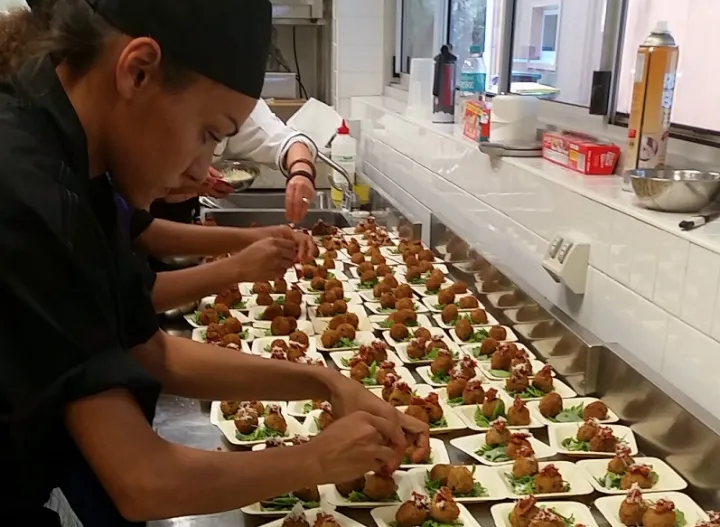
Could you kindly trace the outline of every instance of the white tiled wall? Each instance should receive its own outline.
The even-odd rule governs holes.
[[[333,0],[333,9],[332,34],[333,40],[332,55],[332,104],[345,118],[350,116],[350,97],[382,95],[387,79],[386,70],[386,46],[390,45],[386,38],[385,26],[388,22],[386,15],[386,0]]]
[[[720,406],[714,404],[720,394],[720,288],[720,254],[588,198],[528,170],[518,160],[492,163],[471,144],[404,118],[370,99],[352,100],[353,119],[362,119],[361,167],[395,183],[484,253],[510,267],[540,292],[608,344],[620,344],[631,353],[634,363],[641,364],[715,416],[720,418]],[[593,239],[587,292],[582,302],[567,299],[562,287],[551,280],[540,265],[543,252],[554,233],[567,228],[583,232]]]

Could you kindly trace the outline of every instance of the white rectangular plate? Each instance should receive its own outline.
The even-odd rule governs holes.
[[[371,511],[371,515],[378,527],[388,527],[395,526],[395,515],[400,505],[376,508]],[[464,505],[458,503],[460,514],[457,521],[462,527],[482,527]]]
[[[271,322],[267,321],[260,322],[255,322],[253,326],[256,330],[256,338],[260,338],[266,336],[273,336],[269,334],[271,329]],[[297,320],[297,330],[301,331],[312,337],[315,333],[313,326],[308,320]]]
[[[364,305],[370,312],[377,315],[382,315],[387,316],[392,313],[396,311],[395,309],[388,309],[382,308],[380,302],[369,302]],[[414,304],[414,311],[417,313],[427,313],[428,309],[425,305],[419,302],[415,301]]]
[[[531,412],[535,414],[535,418],[543,424],[547,426],[554,426],[560,424],[543,416],[539,410],[539,400],[535,400],[533,401],[528,401],[527,405]],[[567,409],[571,407],[582,405],[588,405],[594,402],[598,401],[598,399],[589,397],[579,397],[577,398],[563,399],[563,408]],[[607,424],[619,422],[619,417],[610,409],[608,407],[608,418],[599,422]],[[581,418],[578,422],[582,422]]]
[[[245,514],[255,516],[274,517],[285,517],[291,511],[282,511],[264,510],[260,503],[255,503],[239,509]],[[320,485],[318,487],[321,503],[327,503],[327,497],[331,489],[331,485]],[[284,520],[284,518],[282,518],[267,525],[278,525],[281,527]],[[347,527],[354,527],[358,525],[355,521],[347,525]],[[306,511],[309,521],[311,517],[309,514],[310,510]],[[318,512],[315,512],[312,517],[316,517]],[[320,509],[310,509],[314,512]],[[346,527],[344,523],[342,527]]]
[[[549,465],[554,465],[558,470],[564,481],[570,485],[569,491],[561,493],[548,493],[544,494],[536,493],[532,494],[539,499],[560,498],[585,495],[593,493],[593,488],[588,479],[587,474],[573,463],[567,461],[539,462],[539,469],[541,470]],[[505,485],[507,494],[513,499],[517,499],[526,497],[530,494],[519,494],[515,493],[514,488],[506,478],[512,474],[512,465],[497,468],[498,475]]]
[[[454,329],[454,325],[448,324],[443,321],[441,313],[436,313],[433,315],[433,319],[438,326],[444,329]],[[496,318],[494,317],[486,310],[488,321],[486,324],[475,324],[472,326],[478,328],[485,327],[491,327],[499,324]]]
[[[487,491],[487,496],[481,497],[455,497],[455,502],[470,504],[502,500],[507,498],[508,494],[504,484],[500,479],[495,468],[487,467],[476,465],[467,465],[466,468],[472,472],[474,480],[482,485]],[[413,491],[423,494],[429,495],[425,487],[432,465],[426,469],[414,469],[409,472],[413,478]]]
[[[490,429],[486,427],[477,424],[474,417],[478,405],[465,405],[463,406],[458,406],[454,407],[455,412],[456,412],[471,430],[484,432]],[[545,426],[535,419],[531,411],[530,416],[530,424],[526,426],[512,426],[508,425],[507,428],[512,430],[531,429],[543,428]],[[507,412],[508,404],[506,401],[506,414]]]
[[[551,501],[538,504],[538,507],[552,509],[566,518],[575,517],[575,526],[580,524],[586,527],[599,527],[591,511],[587,506],[579,502],[567,501]],[[502,503],[491,506],[491,514],[496,527],[511,527],[509,516],[515,506],[515,502],[511,503]]]
[[[610,458],[614,457],[615,452],[577,452],[568,450],[562,446],[562,441],[567,438],[571,437],[575,438],[578,430],[583,423],[568,423],[566,424],[556,424],[548,428],[548,436],[550,444],[558,453],[570,456],[591,457],[601,457]],[[634,434],[630,428],[622,425],[604,425],[612,429],[614,436],[619,439],[623,439],[630,450],[630,455],[635,456],[638,452],[638,448]]]
[[[430,366],[424,366],[417,368],[416,373],[418,373],[424,382],[431,386],[436,387],[443,387],[447,386],[447,383],[439,383],[433,380],[431,371]],[[479,369],[480,368],[476,368],[476,378],[484,379],[483,378],[482,374]]]
[[[330,513],[341,527],[363,527],[363,525],[336,511],[327,510],[317,509],[311,509],[304,512],[309,525],[313,526],[319,513]],[[282,518],[263,525],[262,527],[282,527],[285,520],[286,519]],[[254,514],[251,512],[246,512],[246,508],[240,509],[247,514]],[[322,497],[322,485],[320,488]]]
[[[479,355],[478,351],[481,345],[482,344],[477,343],[472,344],[465,344],[459,347],[465,354],[473,357],[480,362],[489,362],[492,358],[488,355]],[[535,354],[528,348],[523,344],[518,342],[514,342],[518,349],[524,351],[531,359],[531,360],[536,358]]]
[[[676,492],[662,492],[658,493],[642,493],[646,500],[656,501],[663,499],[671,501],[675,504],[675,509],[683,512],[687,523],[687,527],[692,527],[708,520],[708,516],[698,504],[688,496],[684,494]],[[625,499],[625,495],[618,495],[616,496],[607,496],[596,499],[595,504],[596,507],[609,523],[611,527],[625,527],[621,521],[618,514],[620,505]]]
[[[444,306],[439,307],[437,293],[432,295],[424,296],[422,300],[425,305],[428,309],[434,313],[441,313]],[[466,294],[456,295],[455,298],[455,305],[458,306],[459,313],[467,313],[477,308],[484,309],[484,306],[478,301],[478,306],[474,308],[466,309],[460,309],[458,304],[460,299],[466,297],[473,297],[472,293],[464,293]]]
[[[399,342],[393,339],[391,335],[389,330],[383,330],[383,336],[387,343],[391,346],[397,349],[398,347],[402,346],[406,347],[409,341],[403,342]],[[432,336],[437,336],[444,337],[445,342],[451,344],[452,342],[447,335],[442,329],[435,327],[426,327],[430,332]],[[410,328],[410,339],[414,338],[414,331],[418,328]]]
[[[234,445],[248,447],[265,442],[265,440],[251,441],[243,441],[237,438],[236,433],[236,428],[233,421],[223,421],[217,425],[230,443]],[[295,435],[302,435],[303,431],[302,424],[293,417],[287,414],[287,412],[283,410],[283,415],[287,423],[286,437],[291,437]],[[263,427],[264,417],[261,417],[259,421],[259,426]]]
[[[673,469],[665,462],[659,458],[645,457],[638,457],[633,460],[638,464],[649,465],[658,477],[657,483],[650,489],[644,490],[643,493],[681,491],[687,487],[687,482]],[[593,487],[599,492],[605,494],[626,496],[628,490],[614,489],[610,489],[600,484],[598,480],[602,480],[607,473],[608,459],[590,459],[588,460],[582,460],[577,463],[578,467],[586,472]]]
[[[402,366],[398,366],[394,369],[400,378],[400,381],[407,383],[410,387],[415,385],[415,380],[410,371]],[[341,373],[345,376],[350,378],[350,370],[342,370]],[[378,385],[366,385],[366,388],[382,388],[382,386]]]
[[[389,318],[385,315],[370,315],[369,319],[372,325],[373,330],[378,331],[386,331],[390,329],[382,326],[380,324]],[[429,328],[433,326],[427,316],[423,314],[419,314],[417,317],[418,326],[409,327],[410,331],[418,327],[425,327]]]
[[[213,401],[211,404],[210,417],[210,421],[212,425],[219,426],[223,422],[228,421],[224,417],[220,408],[221,402],[219,401]],[[261,401],[264,406],[266,407],[270,405],[276,405],[280,406],[284,411],[287,406],[287,402],[281,401]]]
[[[506,329],[506,339],[502,342],[517,342],[518,338],[511,328],[506,326],[502,326]],[[458,337],[454,328],[448,330],[450,335],[459,345],[470,344],[480,344],[478,343],[474,343],[470,342],[470,343],[463,341]]]
[[[332,485],[329,490],[327,498],[329,503],[338,507],[359,508],[372,508],[386,506],[388,502],[350,502],[337,491],[336,487]],[[411,479],[406,472],[401,471],[397,471],[393,474],[397,487],[397,492],[400,502],[394,502],[398,505],[410,498],[412,491],[412,486]]]
[[[255,339],[257,332],[253,327],[247,327],[242,329],[247,332],[248,339],[242,340],[241,351],[247,353],[251,353],[251,348],[249,343]],[[192,335],[191,339],[196,342],[201,343],[212,345],[214,345],[207,342],[205,337],[206,331],[206,326],[201,328],[193,328]]]
[[[564,399],[570,399],[576,396],[577,394],[575,391],[562,381],[556,378],[552,380],[553,382],[554,391],[560,395]],[[522,399],[526,402],[536,400],[542,399],[538,397],[530,397]],[[513,397],[510,393],[505,390],[505,384],[503,383],[502,391],[507,395],[512,398]],[[530,381],[532,384],[532,377]]]
[[[362,304],[347,304],[347,312],[354,313],[360,318],[367,318],[367,314]],[[323,317],[317,316],[317,306],[310,305],[308,309],[308,313],[311,321],[315,321],[317,320],[325,323],[326,324],[330,322],[333,317]]]
[[[248,317],[238,310],[231,309],[230,312],[231,316],[238,319],[243,325],[250,323],[250,319]],[[199,324],[195,321],[195,312],[184,315],[184,319],[194,328],[202,328],[206,327]]]
[[[512,465],[513,461],[501,462],[494,462],[486,459],[481,455],[475,452],[485,446],[485,433],[473,435],[450,440],[450,444],[462,451],[474,459],[485,465],[492,466]],[[546,459],[556,455],[556,450],[533,437],[527,438],[532,447],[536,455],[537,459]]]
[[[432,359],[427,359],[415,360],[410,358],[407,353],[408,344],[399,344],[396,349],[398,355],[404,364],[415,366],[428,365],[432,363]],[[449,348],[458,358],[462,358],[462,353],[459,348],[456,344],[448,341],[450,339],[446,339],[446,344],[447,342]]]
[[[457,415],[454,409],[445,404],[444,402],[440,401],[440,404],[442,408],[447,425],[443,427],[431,427],[429,432],[433,435],[443,434],[467,429],[467,427],[463,420]],[[401,406],[396,409],[404,413],[407,408],[406,406]]]
[[[263,337],[255,339],[252,346],[252,353],[256,355],[269,357],[269,352],[264,349],[277,340],[281,340],[287,343],[290,341],[289,337],[284,336],[282,337]],[[310,355],[317,355],[317,350],[315,344],[315,339],[309,337],[309,344],[307,352]]]
[[[249,309],[249,313],[248,317],[255,327],[259,327],[262,325],[267,325],[267,327],[270,327],[271,321],[265,320],[263,319],[263,315],[269,306],[254,306]],[[301,305],[301,316],[298,321],[307,319],[307,309],[305,305]]]
[[[332,360],[335,364],[339,370],[350,370],[350,366],[344,364],[344,361],[347,362],[355,356],[355,351],[346,351],[344,352],[335,352],[330,354]],[[394,363],[399,367],[402,363],[401,359],[395,353],[388,349],[387,354],[387,360]]]
[[[413,469],[428,469],[437,464],[450,464],[450,460],[448,452],[444,442],[442,440],[435,438],[430,438],[430,445],[431,451],[429,463],[425,464],[403,464],[399,467],[404,470]]]
[[[362,304],[363,300],[360,295],[356,292],[347,292],[347,290],[344,294],[344,299],[347,304],[351,305]],[[319,305],[320,295],[318,294],[308,294],[303,296],[303,301],[310,307]]]
[[[487,361],[479,362],[479,366],[482,372],[488,380],[499,381],[504,381],[510,377],[511,372],[500,371],[491,369],[491,364]],[[533,373],[540,371],[545,365],[544,363],[538,360],[530,360]],[[553,371],[553,376],[556,374]]]
[[[356,335],[355,341],[357,345],[350,348],[334,348],[330,349],[326,348],[322,345],[322,335],[316,335],[316,347],[318,351],[327,352],[331,353],[336,352],[350,351],[359,349],[363,345],[370,345],[375,339],[374,334],[371,332],[358,331]]]

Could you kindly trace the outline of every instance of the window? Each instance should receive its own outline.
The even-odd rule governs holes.
[[[23,7],[27,5],[25,0],[0,0],[0,12],[16,7]]]
[[[673,0],[632,0],[629,4],[624,38],[618,90],[618,112],[629,113],[638,46],[642,43],[659,21],[667,21],[669,28],[680,48],[679,60],[672,116],[673,123],[690,127],[720,132],[720,104],[716,82],[720,77],[714,58],[713,38],[720,23],[720,2],[713,0],[687,0],[680,2]]]
[[[409,73],[411,58],[433,58],[439,51],[439,47],[436,48],[434,35],[435,31],[437,6],[440,0],[405,0],[400,2],[402,6],[402,26],[401,73]]]
[[[583,106],[589,106],[593,71],[599,69],[603,43],[606,0],[516,0],[511,85],[511,92],[534,95],[546,99]]]
[[[479,46],[484,50],[483,56],[488,74],[488,89],[497,85],[500,68],[499,52],[502,33],[501,15],[503,6],[505,0],[451,0],[450,9],[449,40],[453,47],[453,53],[458,56],[458,76],[462,68],[462,63],[468,55],[470,46]]]

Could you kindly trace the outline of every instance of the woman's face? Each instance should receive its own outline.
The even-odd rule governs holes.
[[[118,97],[107,118],[112,133],[107,135],[106,155],[113,178],[123,195],[137,207],[144,207],[155,199],[167,195],[169,190],[186,184],[189,176],[198,183],[205,178],[214,151],[220,141],[235,134],[254,108],[257,100],[236,92],[205,77],[198,77],[179,87],[169,87],[163,79],[156,43],[149,39],[135,39],[126,44],[116,57],[115,80]]]

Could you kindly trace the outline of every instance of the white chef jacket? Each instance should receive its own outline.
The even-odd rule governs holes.
[[[299,133],[286,126],[270,109],[263,99],[259,99],[252,113],[241,127],[237,135],[221,142],[214,152],[216,161],[220,158],[251,161],[278,169],[287,177],[288,175],[285,165],[285,158],[290,147],[297,142],[301,142],[307,145],[314,159],[317,154],[317,146],[311,141],[304,137],[299,137]]]

